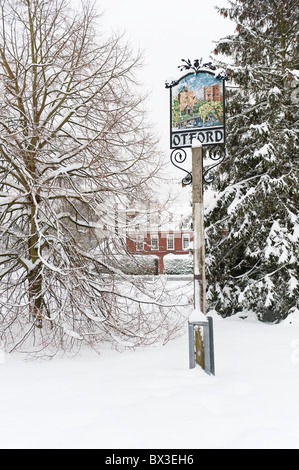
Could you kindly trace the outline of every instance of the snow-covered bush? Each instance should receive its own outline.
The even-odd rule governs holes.
[[[119,258],[121,268],[125,274],[142,275],[154,275],[158,273],[158,264],[159,260],[157,256],[151,255],[136,255],[132,256],[124,255]]]
[[[170,253],[164,257],[164,274],[173,275],[178,275],[193,274],[193,258],[188,255],[175,255]]]

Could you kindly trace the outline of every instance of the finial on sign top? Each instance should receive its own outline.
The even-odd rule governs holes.
[[[200,61],[199,59],[194,60],[193,65],[190,59],[185,60],[181,59],[183,63],[183,64],[178,67],[180,71],[189,70],[193,70],[195,74],[200,73],[198,72],[204,68],[209,68],[210,70],[214,70],[216,69],[211,62],[205,63],[203,63],[203,59],[201,57]]]
[[[183,63],[178,66],[181,72],[186,71],[197,74],[205,72],[205,70],[210,71],[215,74],[216,79],[228,80],[228,76],[227,72],[223,69],[217,69],[217,67],[210,62],[203,63],[203,58],[194,60],[192,64],[190,59],[184,60],[186,59],[181,59]],[[180,82],[181,78],[175,80],[168,80],[164,83],[166,88],[171,88],[176,85]]]

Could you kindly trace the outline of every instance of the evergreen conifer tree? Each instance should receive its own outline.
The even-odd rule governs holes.
[[[220,14],[236,23],[236,33],[219,41],[214,54],[221,54],[227,57],[225,66],[231,77],[228,88],[227,99],[227,159],[220,169],[221,173],[217,183],[218,195],[216,204],[206,214],[208,301],[223,317],[245,310],[254,311],[260,320],[274,322],[282,320],[298,309],[299,197],[298,151],[299,51],[298,0],[231,0],[228,8],[217,8]]]

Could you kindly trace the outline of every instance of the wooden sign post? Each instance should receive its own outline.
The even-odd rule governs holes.
[[[203,180],[203,150],[201,145],[192,146],[192,186],[193,208],[193,223],[194,237],[193,241],[194,257],[194,311],[190,320],[193,321],[202,321],[206,315],[206,287],[205,264],[205,246],[204,223],[204,203]],[[195,332],[196,362],[204,369],[204,347],[200,327],[198,327]]]

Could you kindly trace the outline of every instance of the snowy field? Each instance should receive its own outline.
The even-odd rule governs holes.
[[[188,343],[187,334],[165,346],[121,353],[105,350],[101,356],[85,353],[73,359],[55,359],[51,361],[26,361],[20,356],[1,356],[0,449],[32,448],[101,449],[178,449],[299,448],[299,321],[293,318],[277,326],[262,324],[251,318],[245,320],[235,317],[224,320],[214,316],[216,364],[216,377],[210,377],[198,367],[192,370],[188,370]]]

